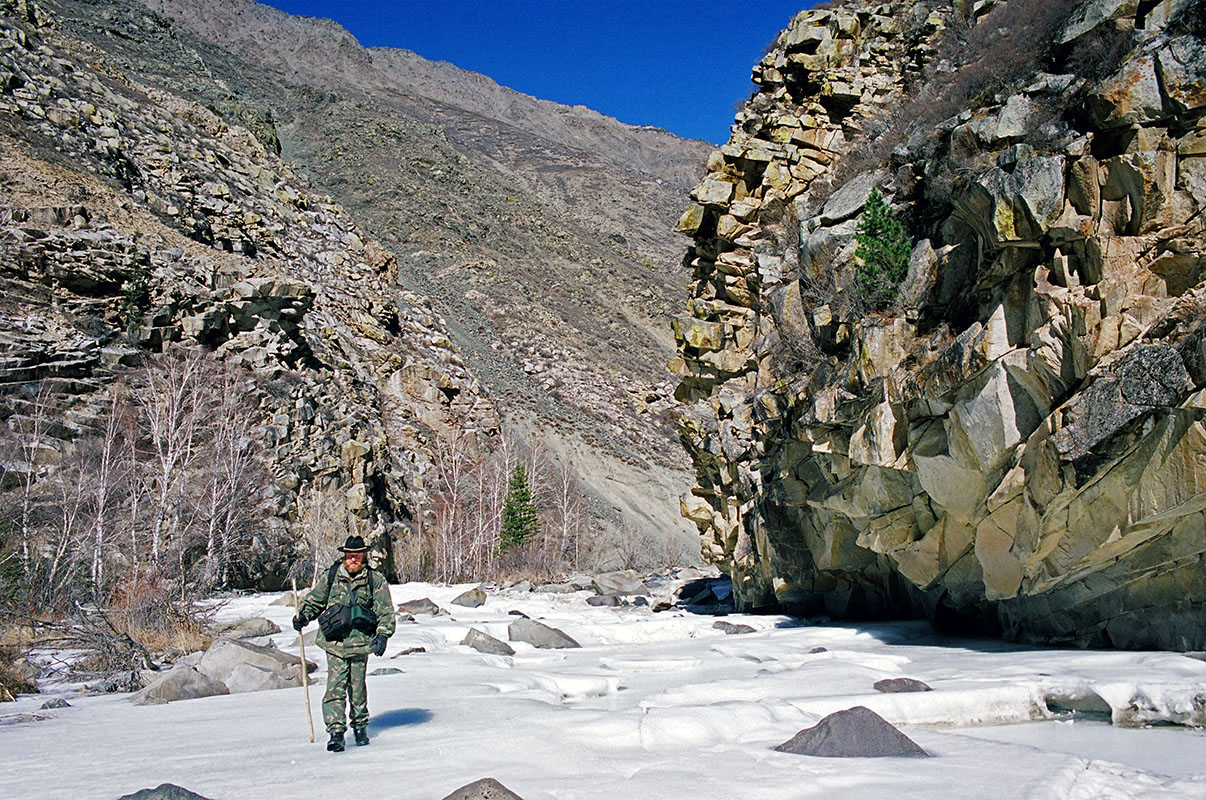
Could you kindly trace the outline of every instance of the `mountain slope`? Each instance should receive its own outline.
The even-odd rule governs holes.
[[[667,321],[686,290],[677,247],[665,234],[676,217],[683,193],[696,178],[709,147],[651,129],[623,125],[591,111],[538,101],[446,64],[432,64],[404,51],[367,50],[333,22],[291,17],[255,3],[229,0],[183,4],[54,0],[47,4],[63,29],[89,42],[137,80],[191,98],[248,127],[270,148],[276,147],[309,183],[329,194],[398,257],[397,278],[404,287],[434,297],[460,352],[516,431],[580,465],[583,481],[597,496],[595,517],[614,535],[627,528],[660,548],[686,530],[677,516],[677,498],[686,485],[685,463],[670,423],[674,403],[664,367],[674,350]]]

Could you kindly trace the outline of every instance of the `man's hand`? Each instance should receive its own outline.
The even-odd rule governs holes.
[[[303,616],[299,613],[292,618],[292,626],[296,631],[301,632],[307,622]]]
[[[379,634],[373,639],[373,653],[377,656],[382,656],[385,652],[387,641],[387,637]]]

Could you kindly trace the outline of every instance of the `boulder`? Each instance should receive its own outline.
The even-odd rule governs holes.
[[[118,800],[209,800],[203,796],[182,787],[168,783],[164,783],[154,788],[143,789],[133,793],[121,796]]]
[[[397,611],[401,614],[409,614],[413,616],[418,616],[422,615],[431,616],[443,615],[448,614],[429,598],[422,598],[401,603],[397,607]]]
[[[476,608],[485,604],[487,595],[479,586],[462,593],[452,600],[450,604],[472,608]]]
[[[301,685],[301,661],[299,657],[287,654],[273,648],[261,646],[238,640],[220,639],[207,651],[198,664],[197,669],[215,680],[225,683],[231,678],[239,688],[230,687],[231,691],[256,691],[262,689]],[[249,667],[276,676],[269,678],[240,667]],[[317,667],[314,662],[306,661],[307,672],[313,672]]]
[[[885,693],[899,693],[922,692],[932,691],[932,688],[923,682],[915,679],[901,677],[903,678],[884,679],[874,683],[873,688],[877,691]]]
[[[463,786],[444,797],[443,800],[523,800],[520,796],[512,792],[494,778],[484,778]]]
[[[51,709],[58,709],[71,707],[70,703],[61,698],[54,698],[43,703],[39,708],[44,710]]]
[[[300,670],[290,674],[257,666],[247,663],[235,665],[223,680],[231,693],[241,693],[272,690],[301,686]]]
[[[219,626],[217,632],[226,637],[236,639],[245,639],[271,635],[280,632],[281,628],[269,619],[261,617],[254,617],[245,619]]]
[[[511,641],[524,642],[541,649],[554,649],[579,648],[580,644],[560,630],[531,619],[520,618],[508,625],[508,636]]]
[[[296,595],[291,591],[286,591],[278,598],[269,604],[271,606],[287,606],[294,609],[297,606],[299,601],[304,601],[305,593],[300,592]]]
[[[596,575],[592,581],[592,587],[599,595],[649,595],[650,591],[639,574],[632,570],[625,570]]]
[[[773,748],[777,751],[810,756],[837,758],[862,757],[929,757],[927,753],[904,734],[870,709],[858,706],[826,716],[813,727],[802,730],[789,740]]]
[[[507,644],[475,628],[471,628],[461,642],[462,645],[466,645],[479,652],[494,655],[515,655],[514,649]]]
[[[612,594],[590,596],[586,600],[587,604],[596,607],[617,607],[623,605],[623,601],[619,596]]]
[[[172,669],[132,696],[131,701],[133,705],[157,705],[182,700],[229,694],[230,690],[223,682],[189,666],[177,666]]]

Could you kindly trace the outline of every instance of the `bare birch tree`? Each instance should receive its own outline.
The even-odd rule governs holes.
[[[199,373],[202,367],[204,355],[196,350],[173,353],[158,363],[152,363],[143,372],[145,387],[138,397],[155,466],[153,483],[155,494],[151,532],[151,561],[158,566],[166,525],[170,534],[179,525],[181,485],[195,452],[195,437],[198,418]]]

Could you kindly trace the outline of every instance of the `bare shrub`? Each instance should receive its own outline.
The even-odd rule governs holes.
[[[854,150],[832,170],[825,183],[836,190],[852,176],[887,162],[890,153],[916,133],[931,131],[939,123],[966,109],[990,102],[996,94],[1013,89],[1019,80],[1029,80],[1036,72],[1053,65],[1057,55],[1054,39],[1078,4],[1078,0],[1013,0],[999,4],[980,18],[953,19],[936,38],[933,53],[901,104],[894,104],[865,126],[870,133],[864,145]]]
[[[134,584],[121,584],[116,587],[104,612],[95,612],[102,622],[117,635],[126,637],[151,652],[165,654],[168,658],[205,649],[212,643],[211,628],[214,614],[222,605],[214,603],[201,604],[198,596],[180,600],[169,583],[161,580],[152,580]]]

